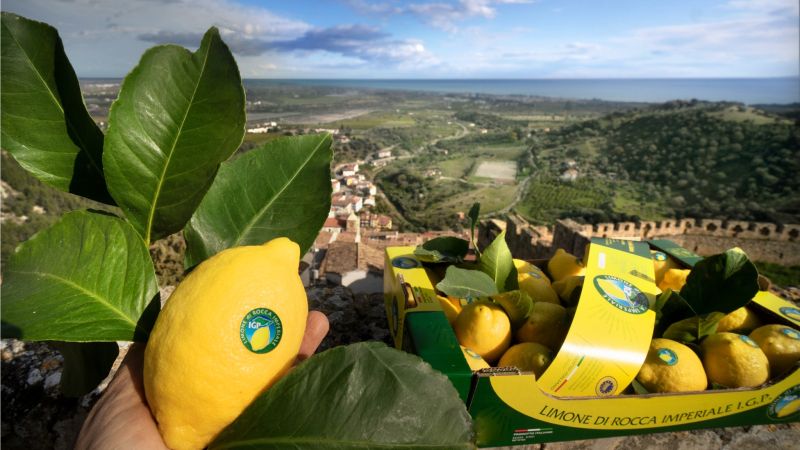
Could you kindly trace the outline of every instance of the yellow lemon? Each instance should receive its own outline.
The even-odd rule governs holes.
[[[306,295],[297,271],[300,253],[298,245],[285,238],[277,238],[263,245],[236,247],[221,252],[197,266],[176,289],[161,312],[151,333],[145,353],[144,380],[146,398],[167,446],[174,449],[199,449],[204,447],[264,390],[280,378],[293,365],[304,334],[308,311]]]
[[[497,365],[497,367],[515,367],[524,372],[533,372],[537,378],[541,376],[547,368],[552,360],[552,351],[548,348],[540,344],[532,342],[527,342],[511,346],[503,355]]]
[[[656,285],[660,284],[667,270],[672,269],[680,269],[681,267],[676,261],[661,251],[651,250],[652,259],[654,264],[655,280]]]
[[[517,328],[523,323],[533,307],[533,303],[528,294],[520,290],[514,290],[505,292],[491,296],[494,301],[502,307],[508,316],[513,328]]]
[[[486,368],[490,368],[490,366],[480,355],[473,351],[463,346],[460,346],[462,352],[469,367],[474,371]]]
[[[667,269],[660,283],[658,283],[658,287],[663,291],[669,288],[675,291],[680,291],[685,284],[690,271],[689,269]]]
[[[722,318],[718,324],[716,332],[727,332],[748,333],[762,325],[758,316],[751,310],[745,307],[740,307]]]
[[[750,338],[758,344],[769,360],[771,373],[774,376],[780,375],[786,372],[795,366],[800,359],[800,332],[793,328],[787,326],[774,324],[760,327],[755,330],[750,334]]]
[[[569,327],[567,311],[563,306],[544,302],[535,302],[526,322],[516,331],[515,336],[518,341],[523,342],[535,342],[543,345],[553,350],[557,350],[561,345],[565,337]]]
[[[750,387],[758,387],[769,379],[769,362],[764,353],[754,341],[747,336],[726,332],[711,335],[704,339],[701,345],[703,365],[710,381],[729,388]]]
[[[577,302],[572,301],[572,296],[576,288],[582,287],[585,276],[570,276],[552,284],[553,289],[565,304],[570,305],[576,304]],[[623,293],[622,298],[626,298]],[[619,289],[615,287],[615,289]]]
[[[650,392],[664,393],[671,392],[684,392],[705,390],[707,386],[707,377],[700,358],[687,346],[669,339],[658,338],[652,340],[644,363],[637,376],[637,380]]]
[[[548,271],[552,277],[552,281],[559,281],[569,276],[581,276],[585,274],[585,268],[580,260],[571,254],[562,249],[558,249],[553,257],[548,262],[547,267]]]
[[[551,282],[541,269],[527,262],[515,258],[514,263],[517,269],[519,289],[528,294],[533,301],[541,301],[559,304],[558,296],[551,286]]]
[[[457,339],[461,345],[470,349],[478,354],[490,364],[496,362],[510,344],[511,338],[511,327],[509,318],[501,307],[495,303],[483,301],[477,301],[464,306],[453,325]]]
[[[447,318],[447,319],[451,326],[462,309],[458,299],[452,299],[448,297],[444,297],[440,295],[437,295],[441,307]]]

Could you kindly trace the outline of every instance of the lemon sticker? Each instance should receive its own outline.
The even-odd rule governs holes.
[[[796,330],[789,328],[785,328],[781,329],[781,333],[782,333],[790,338],[798,340],[800,340],[800,333]]]
[[[648,310],[649,304],[647,297],[632,284],[624,280],[614,276],[608,275],[599,275],[594,278],[593,282],[596,289],[603,297],[607,301],[612,305],[621,310],[633,314],[641,314]]]
[[[746,335],[740,335],[739,338],[744,342],[751,346],[751,347],[760,348],[756,342]]]
[[[767,415],[774,420],[779,420],[792,418],[796,417],[798,412],[800,412],[800,385],[795,385],[777,397],[770,405],[767,411]]]
[[[272,310],[265,308],[256,308],[247,313],[242,320],[240,326],[240,340],[245,347],[252,352],[261,354],[271,352],[279,343],[283,335],[282,325],[279,317]]]
[[[656,252],[652,254],[653,258],[654,259],[658,261],[666,261],[667,259],[667,257],[665,253],[661,252]]]
[[[464,353],[474,359],[482,359],[482,357],[473,351],[467,348],[464,348]]]
[[[528,274],[530,276],[538,279],[542,279],[542,277],[538,272],[534,271],[529,271]]]
[[[667,348],[661,348],[657,350],[657,354],[658,358],[669,366],[675,365],[678,361],[678,357],[676,353],[672,350]]]
[[[415,268],[420,267],[420,263],[416,259],[404,256],[400,256],[395,258],[391,262],[392,266],[397,268],[404,269],[411,269]]]
[[[796,321],[800,321],[800,309],[793,307],[781,307],[780,312],[786,316]]]

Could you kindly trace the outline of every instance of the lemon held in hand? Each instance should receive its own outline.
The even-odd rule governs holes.
[[[705,371],[699,357],[687,346],[669,339],[658,338],[652,340],[645,361],[636,378],[649,392],[660,393],[698,391],[707,389],[707,380]]]
[[[769,363],[764,353],[753,340],[747,336],[726,332],[711,335],[704,339],[701,345],[703,365],[710,381],[729,388],[750,387],[756,387],[766,382],[769,376]]]
[[[265,389],[271,385],[291,367],[300,348],[308,313],[307,297],[297,271],[300,253],[298,245],[286,238],[278,238],[260,246],[245,246],[225,250],[203,262],[179,285],[162,310],[152,331],[145,353],[144,374],[145,394],[165,443],[173,449],[198,449],[204,447]]]
[[[454,324],[454,328],[457,339],[461,345],[470,349],[479,355],[490,364],[495,362],[503,354],[510,344],[511,338],[511,327],[509,318],[500,305],[491,302],[479,301],[465,305]]]
[[[795,366],[800,359],[800,331],[784,325],[778,325],[774,324],[760,327],[755,330],[750,334],[750,338],[757,343],[764,353],[769,361],[771,373],[774,376],[780,375]]]

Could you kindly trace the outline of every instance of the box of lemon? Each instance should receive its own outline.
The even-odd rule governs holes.
[[[420,247],[387,248],[385,287],[388,315],[397,346],[418,354],[449,377],[464,398],[475,423],[479,447],[537,443],[700,428],[794,421],[800,420],[800,330],[800,310],[793,304],[757,289],[757,272],[738,249],[704,259],[665,240],[650,243],[594,238],[582,261],[559,249],[550,260],[529,262],[512,259],[501,234],[490,246],[469,256],[464,242],[429,242]]]

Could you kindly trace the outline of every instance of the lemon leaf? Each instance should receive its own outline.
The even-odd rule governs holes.
[[[2,336],[36,341],[49,340],[78,342],[101,341],[145,341],[148,337],[153,314],[145,310],[158,291],[155,274],[148,250],[140,238],[127,222],[112,215],[82,211],[67,213],[52,226],[38,233],[34,237],[20,245],[10,260],[3,282],[2,303]]]
[[[103,134],[86,110],[77,77],[66,55],[58,32],[52,26],[9,13],[2,12],[2,72],[0,94],[1,103],[2,147],[10,152],[21,165],[38,179],[58,189],[109,204],[114,204],[105,185],[102,163]]]
[[[381,343],[367,342],[333,348],[308,359],[254,400],[248,408],[210,444],[209,449],[244,448],[275,449],[293,448],[298,449],[405,448],[428,449],[474,449],[471,419],[456,390],[447,378],[417,356],[390,348]],[[287,415],[287,407],[298,413]],[[434,410],[437,414],[424,414]]]
[[[277,237],[288,237],[299,245],[303,254],[311,247],[327,216],[331,203],[330,163],[332,156],[330,134],[277,138],[233,160],[222,164],[214,182],[192,217],[184,232],[187,241],[186,266],[191,267],[227,248],[243,245],[259,245]]]
[[[732,248],[722,253],[705,258],[694,266],[688,276],[680,294],[691,306],[694,311],[699,314],[705,314],[717,311],[725,313],[729,313],[749,303],[759,290],[757,269],[740,248]]]
[[[110,109],[108,131],[103,150],[103,165],[110,193],[146,244],[181,230],[187,223],[213,181],[220,163],[230,157],[239,147],[245,132],[245,97],[237,65],[229,49],[221,39],[215,27],[206,32],[197,51],[193,53],[182,47],[174,45],[160,45],[145,51],[138,64],[124,79],[117,99]]]
[[[480,257],[479,265],[479,269],[491,277],[494,281],[498,291],[502,292],[519,288],[516,268],[514,265],[512,255],[505,240],[505,231],[502,231],[488,247],[486,247]]]
[[[487,297],[498,293],[494,280],[482,271],[465,269],[459,268],[455,266],[449,266],[446,271],[444,279],[437,284],[436,288],[447,295],[459,298],[470,299],[476,299],[480,297]]]
[[[416,247],[414,251],[414,255],[423,262],[437,263],[448,262],[457,263],[461,262],[468,252],[469,248],[469,242],[460,238],[448,236],[434,238],[427,241],[421,245]]]

